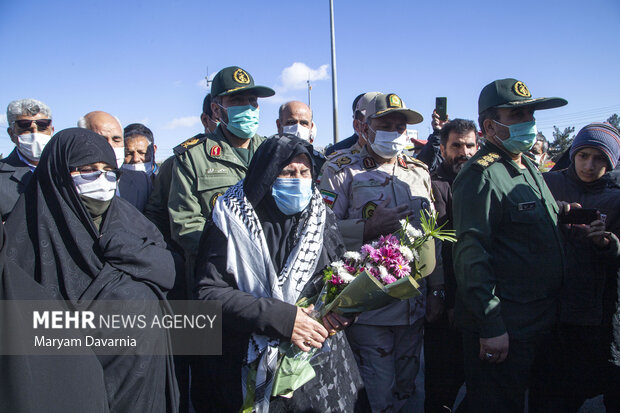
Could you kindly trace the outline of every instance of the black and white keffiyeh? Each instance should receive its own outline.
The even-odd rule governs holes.
[[[213,211],[212,218],[217,227],[227,238],[227,254],[226,271],[233,275],[240,290],[249,293],[258,298],[263,297],[275,298],[291,304],[295,303],[304,287],[316,271],[317,262],[323,246],[323,231],[325,223],[326,210],[319,192],[315,187],[308,209],[303,213],[304,217],[294,235],[294,245],[279,275],[275,270],[261,224],[252,204],[245,195],[243,181],[227,189],[226,193],[218,199]],[[247,354],[242,373],[243,396],[245,400],[247,387],[246,382],[250,364],[258,360],[254,405],[256,412],[268,412],[273,380],[277,365],[279,340],[260,335],[253,334],[249,340]]]

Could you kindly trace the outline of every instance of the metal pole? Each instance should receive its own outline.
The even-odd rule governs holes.
[[[337,96],[336,62],[335,41],[334,21],[333,4],[333,0],[330,0],[330,13],[331,35],[331,57],[332,79],[332,87],[333,109],[333,137],[334,143],[338,143],[338,135]]]
[[[311,107],[311,91],[312,87],[310,83],[310,80],[307,81],[308,89],[308,107],[312,108]]]

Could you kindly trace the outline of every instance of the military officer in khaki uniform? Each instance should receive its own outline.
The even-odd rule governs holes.
[[[244,177],[253,154],[265,138],[256,134],[259,120],[259,107],[257,98],[273,96],[275,92],[267,87],[255,85],[252,76],[240,67],[233,66],[222,69],[213,79],[211,90],[211,107],[214,117],[221,122],[214,132],[203,136],[189,139],[174,149],[176,158],[173,170],[168,205],[171,221],[171,236],[183,249],[187,258],[192,262],[196,252],[205,222],[210,215],[217,198]]]
[[[397,94],[386,94],[377,93],[368,104],[361,130],[368,143],[357,153],[349,152],[330,157],[324,166],[320,186],[324,200],[333,210],[339,221],[339,226],[348,250],[357,251],[363,244],[400,228],[399,220],[409,216],[411,224],[419,223],[421,209],[432,211],[430,175],[424,164],[401,153],[407,141],[406,128],[408,124],[420,123],[423,119],[419,113],[407,108]],[[359,365],[373,411],[398,411],[415,391],[415,378],[418,371],[425,310],[425,293],[421,297],[400,302],[379,310],[363,313],[347,331],[347,335]],[[434,283],[443,283],[441,262],[439,257],[437,268],[431,276]]]
[[[453,183],[453,208],[454,226],[458,240],[453,252],[457,291],[454,319],[463,332],[465,374],[467,386],[468,407],[472,411],[499,412],[524,412],[525,389],[529,386],[530,411],[551,411],[536,405],[537,383],[544,383],[543,355],[557,318],[557,299],[562,283],[564,263],[563,243],[557,223],[559,208],[535,164],[523,154],[530,150],[536,141],[535,110],[548,109],[566,105],[567,101],[560,98],[534,98],[523,82],[511,78],[493,81],[482,89],[479,99],[479,126],[485,137],[482,147],[461,170]]]

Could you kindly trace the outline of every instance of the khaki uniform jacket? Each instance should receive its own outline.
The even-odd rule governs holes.
[[[212,211],[218,197],[225,193],[228,188],[243,179],[247,171],[247,166],[237,155],[224,136],[220,125],[215,132],[208,135],[199,135],[186,141],[174,149],[176,158],[172,173],[168,205],[171,222],[171,238],[182,247],[187,257],[193,257],[196,253],[204,226]],[[256,134],[251,140],[249,147],[250,160],[258,147],[265,139]]]
[[[506,333],[516,339],[528,339],[540,332],[549,329],[557,319],[557,299],[564,272],[564,260],[563,243],[557,223],[559,209],[540,172],[528,158],[522,157],[526,169],[521,169],[506,153],[487,141],[462,169],[453,183],[453,209],[454,225],[458,239],[453,253],[457,290],[455,317],[457,324],[464,330],[484,338],[495,337]]]
[[[384,164],[379,166],[364,147],[359,153],[347,152],[339,156],[330,157],[323,167],[319,185],[324,200],[332,209],[338,220],[338,224],[348,251],[358,251],[364,243],[363,236],[365,220],[371,217],[377,206],[389,199],[388,208],[407,203],[414,212],[409,221],[415,225],[420,221],[420,210],[425,209],[433,212],[430,175],[425,165],[411,157],[400,155],[394,165]],[[424,294],[416,300],[412,299],[391,305],[383,309],[364,313],[358,319],[357,323],[377,325],[409,325],[424,315]],[[437,268],[429,277],[432,285],[443,284],[443,272],[440,256],[440,246],[436,249],[437,257]]]

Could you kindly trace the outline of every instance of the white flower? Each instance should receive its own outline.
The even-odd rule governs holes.
[[[339,275],[343,272],[347,272],[346,271],[344,268],[344,263],[341,261],[335,261],[330,264],[332,268],[334,273]]]
[[[341,280],[342,279],[347,284],[351,282],[356,278],[346,270],[343,270],[342,272],[338,274]]]
[[[420,256],[418,250],[414,249],[412,251],[414,260],[417,261],[419,261],[420,260]]]
[[[362,260],[362,257],[360,253],[358,252],[353,251],[349,251],[344,254],[343,258],[347,260],[352,260],[357,263],[358,262]]]
[[[372,247],[376,249],[377,248],[379,247],[379,242],[377,241],[373,241],[371,244]]]
[[[388,271],[387,270],[383,265],[379,265],[378,268],[378,269],[380,273],[381,278],[382,278],[388,275]]]
[[[410,262],[414,259],[414,256],[410,248],[406,247],[408,246],[400,245],[399,248],[400,252],[407,261]]]
[[[423,235],[422,231],[416,228],[411,225],[408,225],[407,228],[407,234],[409,237],[414,239],[423,236]]]

